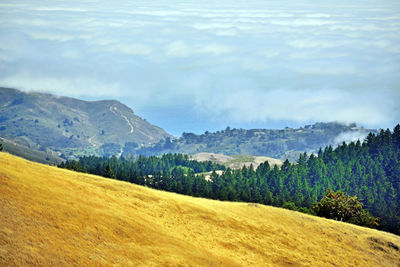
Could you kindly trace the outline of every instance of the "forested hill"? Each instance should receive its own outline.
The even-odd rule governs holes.
[[[153,125],[136,115],[129,107],[115,100],[89,101],[66,97],[62,97],[41,93],[30,93],[8,88],[0,88],[0,136],[14,142],[32,149],[39,149],[43,151],[50,150],[62,153],[66,156],[80,155],[85,153],[92,154],[102,154],[109,144],[113,144],[117,148],[119,154],[124,146],[132,144],[136,145],[154,143],[171,136],[162,129]]]
[[[127,164],[127,159],[107,158],[83,158],[79,161],[69,161],[61,167],[94,173],[92,169],[106,172],[111,169],[117,179],[130,181],[159,189],[190,195],[223,200],[252,202],[278,206],[283,206],[308,212],[312,206],[324,196],[328,188],[335,190],[340,190],[349,195],[355,195],[360,199],[366,209],[374,215],[381,218],[380,228],[400,235],[400,125],[397,125],[392,133],[389,129],[378,134],[369,134],[363,144],[359,141],[348,144],[344,143],[334,149],[330,146],[326,147],[315,155],[302,154],[294,165],[286,160],[280,169],[276,166],[271,168],[267,162],[262,164],[256,169],[245,167],[239,170],[228,169],[221,174],[213,172],[209,180],[200,175],[196,174],[192,167],[178,162],[174,164],[179,168],[161,168],[172,164],[162,164],[157,160],[143,161],[143,164]],[[183,157],[166,156],[171,162]],[[178,166],[183,164],[185,168]]]
[[[319,148],[331,145],[338,145],[344,141],[348,142],[366,137],[371,132],[376,133],[377,131],[373,129],[366,129],[362,127],[357,127],[355,123],[347,125],[340,123],[332,122],[330,123],[317,123],[313,125],[308,125],[297,129],[287,128],[279,130],[271,129],[232,129],[228,127],[224,130],[211,133],[209,132],[199,135],[191,133],[183,133],[181,138],[173,140],[169,139],[163,140],[153,146],[142,148],[136,151],[137,154],[148,155],[160,155],[166,153],[184,153],[193,154],[201,152],[208,152],[229,155],[241,155],[266,156],[279,159],[288,159],[292,161],[296,160],[301,152],[316,152]]]

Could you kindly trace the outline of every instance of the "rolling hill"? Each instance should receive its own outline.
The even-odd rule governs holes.
[[[111,151],[119,153],[126,144],[133,147],[143,144],[156,143],[165,138],[171,136],[162,129],[153,125],[136,115],[129,107],[115,100],[93,101],[87,101],[66,97],[60,97],[48,94],[32,92],[28,93],[14,89],[0,88],[0,136],[7,139],[32,149],[50,149],[66,156],[87,152],[89,154],[107,154]]]
[[[388,233],[272,207],[248,203],[230,203],[190,197],[151,189],[131,184],[66,170],[27,161],[6,153],[0,153],[0,266],[17,265],[128,265],[151,266],[167,265],[220,266],[372,266],[400,266],[400,237]]]

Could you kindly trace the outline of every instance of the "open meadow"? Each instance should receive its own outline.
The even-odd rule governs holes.
[[[6,153],[0,153],[0,266],[38,265],[45,266],[68,265],[88,266],[92,265],[151,266],[167,265],[182,266],[400,266],[400,237],[392,234],[278,208],[249,203],[232,203],[185,196],[151,189],[136,185],[31,162]]]

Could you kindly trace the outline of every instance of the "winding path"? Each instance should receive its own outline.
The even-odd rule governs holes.
[[[129,126],[130,128],[130,133],[133,133],[134,132],[134,128],[132,124],[126,116],[122,114],[116,112],[118,111],[117,107],[113,106],[109,106],[111,107],[109,108],[112,113],[118,116],[118,115],[125,119],[125,120]]]

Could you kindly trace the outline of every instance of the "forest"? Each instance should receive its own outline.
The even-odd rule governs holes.
[[[180,154],[166,154],[161,157],[148,157],[140,156],[136,158],[98,157],[92,156],[62,163],[59,167],[95,174],[126,181],[154,188],[188,195],[222,200],[252,202],[288,208],[304,212],[313,213],[312,207],[325,196],[327,190],[341,191],[348,195],[356,196],[368,212],[380,218],[379,229],[400,234],[400,124],[392,130],[382,130],[377,134],[370,133],[364,141],[352,142],[348,144],[343,143],[335,148],[329,146],[320,149],[316,155],[304,153],[300,155],[296,163],[290,163],[287,159],[281,167],[269,167],[268,162],[263,163],[255,169],[251,166],[235,170],[210,162],[198,162],[190,160],[189,156]],[[210,176],[206,179],[204,172],[212,172]],[[224,170],[220,175],[216,170]]]

